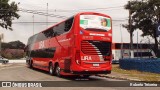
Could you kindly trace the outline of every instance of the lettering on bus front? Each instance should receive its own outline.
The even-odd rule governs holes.
[[[81,60],[92,60],[91,56],[81,56]]]

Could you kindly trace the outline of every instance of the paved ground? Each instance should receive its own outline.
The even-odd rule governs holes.
[[[6,65],[0,65],[0,81],[74,81],[78,78],[61,78],[54,76],[50,76],[47,72],[40,70],[35,69],[37,70],[35,70],[27,68],[25,64],[23,63],[10,63]],[[152,90],[150,89],[155,90],[159,90],[160,88],[155,88],[151,87],[153,88],[147,87],[135,87],[137,88],[129,87],[84,87],[78,86],[80,87],[51,87],[35,88],[0,88],[0,90],[39,90],[41,89],[52,90],[50,89],[55,90]],[[101,81],[122,81],[118,79],[113,79],[109,77],[105,78],[107,77],[92,76],[87,79],[90,81],[92,81],[96,83],[96,82]],[[89,83],[85,82],[83,82],[87,85]],[[115,74],[114,73],[112,74],[111,75],[111,76]]]
[[[129,77],[126,75],[114,72],[110,73],[112,74],[104,75],[99,75],[103,77],[112,78],[116,80],[117,79],[122,80],[126,80],[139,81],[137,78]],[[27,61],[23,59],[21,60],[9,60],[9,64],[5,65],[1,64],[3,65],[0,65],[0,67],[3,66],[8,66],[12,64],[18,64],[16,63],[22,64],[26,62]]]
[[[124,80],[137,81],[142,81],[138,79],[139,78],[128,76],[127,74],[123,74],[111,71],[113,72],[111,74],[107,74],[106,76],[106,74],[102,74],[98,76],[105,77],[115,79]]]
[[[61,78],[54,76],[49,75],[48,72],[36,69],[31,69],[27,67],[24,63],[14,63],[10,64],[4,65],[0,67],[0,81],[64,81],[73,80],[71,79]],[[114,79],[102,77],[95,76],[91,76],[89,79],[101,80],[110,81],[122,81],[120,80]]]

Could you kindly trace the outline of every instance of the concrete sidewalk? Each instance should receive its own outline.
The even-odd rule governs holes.
[[[98,76],[103,77],[104,77],[116,79],[124,80],[137,81],[142,81],[136,77],[132,77],[127,74],[123,74],[115,72],[112,71],[111,74],[101,74]]]

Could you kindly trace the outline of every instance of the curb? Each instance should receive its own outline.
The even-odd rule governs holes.
[[[114,79],[124,80],[135,81],[140,81],[142,80],[130,78],[122,77],[120,77],[108,75],[97,75],[100,77],[104,77]]]

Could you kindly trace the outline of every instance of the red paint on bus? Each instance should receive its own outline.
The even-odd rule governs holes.
[[[39,33],[34,35],[29,38],[28,43],[26,50],[27,56],[27,65],[31,67],[37,68],[48,71],[52,74],[57,74],[58,76],[63,75],[70,75],[68,74],[77,75],[87,75],[104,74],[108,74],[111,72],[112,52],[111,48],[112,42],[112,25],[111,21],[112,21],[110,16],[103,14],[91,12],[84,12],[76,14],[72,17],[52,26],[49,28]]]

